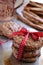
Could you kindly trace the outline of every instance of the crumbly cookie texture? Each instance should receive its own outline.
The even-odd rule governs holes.
[[[39,48],[38,50],[32,51],[26,51],[28,52],[24,51],[23,54],[23,56],[22,57],[26,59],[27,58],[31,58],[35,57],[33,58],[40,56],[41,55],[40,50]],[[12,45],[13,55],[14,53],[18,54],[18,49],[16,48]]]
[[[23,54],[21,61],[26,62],[34,62],[39,58],[41,54],[40,53],[40,48],[39,50],[35,50],[30,52],[26,51],[28,52],[24,51]],[[18,49],[16,49],[16,48],[12,46],[12,51],[13,55],[17,60],[18,53]]]
[[[16,1],[17,0],[1,0],[0,3],[0,20],[3,19],[7,18],[8,17],[12,17],[14,13],[14,5]]]
[[[41,52],[41,48],[43,44],[43,38],[38,38],[40,39],[36,41],[32,38],[31,34],[28,38],[27,43],[26,41],[23,53],[21,60],[21,61],[26,62],[35,62],[40,56],[41,54],[40,50]],[[17,60],[18,55],[19,47],[22,40],[23,40],[24,36],[20,35],[21,36],[16,35],[16,37],[15,35],[13,39],[12,50],[13,55]]]
[[[12,33],[17,31],[21,29],[22,27],[16,23],[11,21],[9,22],[0,23],[0,31],[2,31],[2,34],[7,37],[9,38]]]
[[[37,41],[33,40],[31,36],[28,38],[26,45],[25,43],[25,50],[29,50],[28,51],[32,50],[36,50],[42,47],[43,43],[43,40],[41,38]],[[16,44],[18,49],[21,42],[24,37],[25,36],[15,36],[13,42],[13,43],[16,47]]]

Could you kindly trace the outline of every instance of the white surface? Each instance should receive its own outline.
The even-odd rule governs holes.
[[[27,3],[28,3],[30,0],[17,0],[14,7],[16,8],[19,5],[23,2],[23,5],[25,5],[26,6]],[[24,1],[24,2],[23,1]]]
[[[35,2],[42,3],[43,5],[43,0],[30,0]]]
[[[15,4],[14,8],[18,7],[19,5],[23,3],[23,0],[20,1],[20,0],[19,1],[17,0]]]
[[[23,5],[16,10],[18,14],[18,10],[20,13],[29,2],[31,0],[24,0],[24,1]]]

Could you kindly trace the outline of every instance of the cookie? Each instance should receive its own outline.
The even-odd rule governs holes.
[[[14,22],[11,21],[9,22],[0,23],[0,31],[2,31],[3,35],[9,38],[10,38],[10,36],[12,33],[17,31],[21,29],[21,26]]]
[[[22,61],[25,62],[30,63],[34,62],[39,58],[37,57],[38,58],[34,58],[24,59],[23,57]]]
[[[40,50],[43,44],[42,38],[37,39],[39,40],[34,40],[31,35],[28,37],[27,43],[26,41],[23,53],[21,60],[21,61],[26,62],[35,62],[40,56],[41,55]],[[12,52],[15,58],[17,59],[18,57],[18,53],[20,44],[24,38],[24,36],[22,35],[18,36],[20,35],[16,35],[15,37],[14,35],[12,47]],[[20,53],[20,52],[19,51],[19,53]]]
[[[21,61],[23,62],[27,62],[30,63],[35,62],[38,58],[39,57],[35,58],[29,58],[25,59],[23,57]],[[15,53],[13,55],[17,60],[17,57]]]
[[[21,61],[26,62],[34,62],[39,58],[40,54],[39,54],[35,57],[30,57],[26,58],[22,57]],[[13,51],[13,55],[17,60],[17,51],[18,50],[14,49],[13,49],[12,53]]]
[[[37,51],[25,52],[24,50],[23,55],[22,57],[26,59],[26,58],[30,58],[37,57],[41,55],[40,50],[35,50]],[[12,46],[12,50],[14,55],[15,53],[18,54],[18,49],[17,49]],[[15,56],[16,56],[16,55],[15,54]]]
[[[42,42],[41,38],[37,41],[33,40],[31,36],[29,36],[29,37],[26,44],[25,45],[25,49],[23,50],[30,51],[37,50],[41,48],[43,44],[43,40]],[[15,36],[13,39],[13,43],[15,47],[19,48],[19,46],[21,42],[24,37],[25,36]]]
[[[16,1],[17,0],[2,0],[4,1],[1,0],[0,3],[0,20],[2,20],[2,21],[7,19],[8,21],[10,17],[10,20],[13,15],[15,10],[14,9],[14,5]],[[12,6],[11,7],[11,5],[12,5]]]
[[[36,51],[31,52],[33,51],[29,52],[24,52],[23,55],[24,53],[23,57],[26,58],[38,57],[42,54],[41,53]]]

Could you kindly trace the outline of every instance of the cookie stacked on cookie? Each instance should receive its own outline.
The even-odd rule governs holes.
[[[41,53],[40,53],[43,42],[42,39],[36,40],[34,40],[31,36],[31,34],[28,38],[26,44],[25,42],[24,52],[23,50],[21,61],[28,62],[34,62],[40,57]],[[18,36],[20,35],[15,35],[13,39],[12,50],[12,52],[15,58],[17,59],[18,57],[18,52],[20,54],[22,52],[19,52],[19,48],[21,43],[24,38],[24,36],[22,35]]]

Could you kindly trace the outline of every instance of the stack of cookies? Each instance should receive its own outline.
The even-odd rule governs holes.
[[[16,15],[19,17],[17,18],[23,21],[23,22],[34,28],[38,30],[43,31],[43,4],[35,2],[30,1],[28,5],[26,6],[22,12],[23,17],[19,15]]]
[[[40,39],[36,41],[30,36],[32,35],[30,35],[26,43],[25,42],[25,46],[22,56],[21,61],[26,62],[34,62],[40,57],[41,53],[40,53],[43,42],[42,39]],[[20,44],[24,37],[25,36],[19,35],[21,36],[16,35],[16,37],[15,35],[13,39],[12,50],[13,55],[17,60],[18,54],[18,52]],[[20,53],[19,52],[19,54],[20,54]]]
[[[14,13],[14,4],[16,0],[0,0],[0,20],[6,19],[7,17],[12,17]],[[8,18],[8,19],[9,19],[10,18]]]
[[[3,35],[9,38],[10,38],[10,36],[12,33],[17,31],[21,29],[20,28],[21,26],[14,22],[10,21],[11,22],[6,22],[0,23],[0,35]]]

